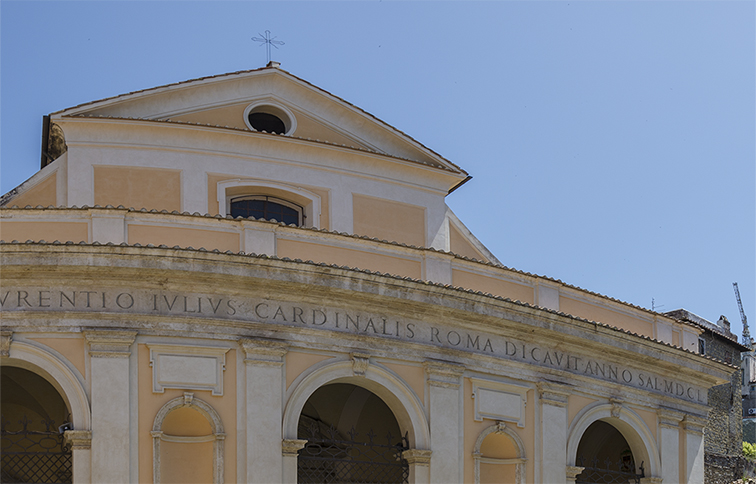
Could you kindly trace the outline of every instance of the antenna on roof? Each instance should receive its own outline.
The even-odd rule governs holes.
[[[267,63],[270,64],[271,62],[271,46],[278,49],[277,45],[282,45],[286,44],[282,41],[275,40],[277,37],[270,37],[270,31],[266,30],[264,37],[261,33],[259,37],[253,37],[250,39],[256,42],[260,42],[260,46],[265,45],[267,46]]]
[[[656,311],[659,308],[663,307],[665,305],[657,305],[655,304],[655,300],[656,299],[652,298],[652,311]]]
[[[740,314],[743,327],[742,340],[743,344],[749,347],[751,346],[751,338],[749,330],[746,316],[744,312],[737,283],[736,281],[733,285]]]

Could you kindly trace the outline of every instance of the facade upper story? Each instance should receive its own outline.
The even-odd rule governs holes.
[[[700,325],[632,305],[552,279],[504,267],[447,207],[444,197],[470,179],[467,172],[414,139],[351,104],[291,74],[273,62],[264,68],[198,79],[122,95],[51,113],[44,129],[42,170],[1,199],[0,240],[47,241],[178,246],[260,254],[345,266],[465,288],[590,320],[698,353]]]

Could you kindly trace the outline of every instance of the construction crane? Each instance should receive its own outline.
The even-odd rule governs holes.
[[[751,347],[751,339],[746,316],[744,312],[738,287],[737,283],[736,281],[733,285],[740,313],[742,324],[743,325],[742,342],[746,346]]]

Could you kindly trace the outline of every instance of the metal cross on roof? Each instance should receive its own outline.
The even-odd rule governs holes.
[[[278,49],[277,45],[284,45],[285,43],[281,41],[276,40],[275,41],[276,37],[270,37],[270,31],[266,29],[264,37],[261,33],[259,37],[253,37],[252,40],[258,42],[260,42],[260,46],[267,45],[267,62],[270,63],[271,59],[271,52],[270,48],[272,46]]]

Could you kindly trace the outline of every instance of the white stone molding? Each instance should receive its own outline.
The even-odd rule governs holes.
[[[12,340],[12,331],[0,331],[0,357],[10,357],[10,347]]]
[[[300,439],[282,439],[282,453],[286,455],[298,455],[298,451],[304,448],[308,441]]]
[[[201,438],[211,437],[201,442],[214,441],[213,452],[213,484],[224,484],[224,442],[226,434],[220,417],[213,407],[202,400],[194,397],[193,393],[185,392],[183,396],[175,398],[169,401],[157,412],[151,432],[153,439],[153,484],[159,484],[161,478],[160,441],[174,442],[187,437],[165,435],[162,430],[163,422],[169,413],[180,408],[192,408],[204,416],[210,424],[212,429],[212,436],[201,436]]]
[[[536,407],[536,420],[539,424],[539,433],[536,437],[536,463],[540,465],[540,478],[543,482],[554,483],[565,481],[565,469],[568,464],[566,452],[568,433],[568,414],[567,410],[568,398],[572,390],[572,386],[562,383],[544,380],[537,383],[538,397]]]
[[[665,481],[661,478],[657,477],[645,477],[640,479],[640,484],[661,484]]]
[[[674,410],[663,407],[661,407],[657,410],[659,425],[664,428],[664,427],[671,428],[677,430],[685,415],[684,413]]]
[[[82,430],[66,430],[64,433],[64,437],[67,442],[71,444],[73,450],[83,449],[87,450],[91,448],[92,435],[92,431]]]
[[[304,219],[303,226],[313,228],[320,228],[321,202],[321,197],[313,192],[297,186],[267,180],[251,178],[236,178],[217,182],[217,198],[220,215],[224,217],[230,213],[230,202],[232,198],[248,195],[262,195],[273,196],[302,206]],[[233,195],[228,193],[232,189],[237,189],[232,191]],[[244,189],[243,194],[239,189]]]
[[[615,399],[609,399],[609,403],[612,405],[611,412],[611,416],[618,419],[621,412],[623,403],[621,400]]]
[[[354,377],[352,360],[340,358],[322,361],[302,373],[290,386],[286,393],[283,423],[283,439],[296,439],[298,423],[301,412],[307,400],[318,388],[331,383],[348,383],[367,389],[383,400],[391,410],[396,419],[402,432],[407,432],[410,446],[417,449],[427,449],[430,441],[428,420],[422,402],[408,384],[390,370],[375,362],[371,363],[364,377]]]
[[[642,417],[626,406],[621,406],[618,417],[613,417],[612,412],[615,407],[613,403],[602,403],[598,402],[581,410],[574,418],[569,428],[567,446],[567,465],[575,466],[579,442],[587,428],[595,421],[601,420],[611,425],[620,432],[629,445],[636,463],[645,461],[646,476],[653,477],[661,476],[661,466],[659,449],[655,436],[650,430]]]
[[[567,466],[566,471],[566,478],[567,484],[571,484],[576,482],[577,476],[582,473],[585,468],[578,466]]]
[[[476,441],[473,452],[474,464],[474,474],[475,484],[480,484],[480,464],[495,464],[500,465],[515,464],[516,484],[525,484],[526,480],[526,465],[525,448],[524,444],[518,435],[512,430],[506,427],[505,422],[497,422],[497,423],[483,430]],[[493,433],[499,434],[507,436],[514,444],[517,451],[517,457],[507,459],[484,457],[481,453],[481,447],[485,438]]]
[[[527,386],[477,378],[470,378],[472,385],[472,397],[474,401],[474,421],[482,421],[486,419],[501,421],[515,422],[522,429],[525,425],[525,409],[527,402],[527,393],[529,389]]]
[[[458,388],[460,385],[460,379],[465,370],[464,366],[457,364],[432,360],[423,363],[427,377],[427,380],[430,386],[446,388]]]
[[[350,355],[352,362],[353,375],[357,376],[364,377],[370,363],[369,359],[371,355],[364,353],[352,352]]]
[[[83,331],[89,347],[89,356],[97,358],[128,358],[131,354],[131,347],[138,333],[134,331],[128,331],[97,329],[89,329]]]
[[[166,388],[186,390],[210,390],[214,396],[223,396],[223,373],[225,369],[225,356],[230,348],[181,345],[147,344],[150,354],[150,365],[152,369],[152,393],[164,393]]]
[[[245,357],[244,362],[249,364],[279,367],[283,365],[283,358],[288,351],[289,345],[281,341],[247,338],[241,338],[239,342],[244,352]]]
[[[702,435],[704,431],[707,421],[706,417],[689,414],[685,414],[683,421],[686,433],[692,433]]]

